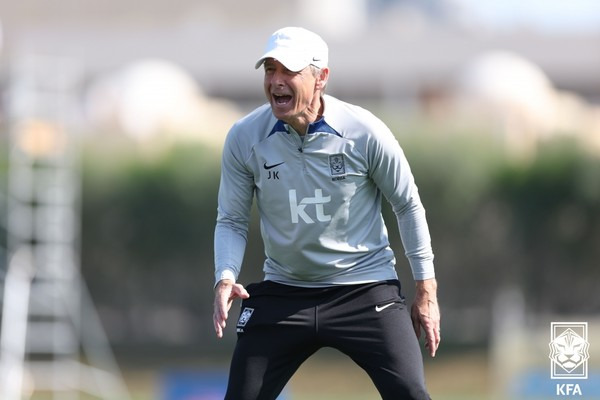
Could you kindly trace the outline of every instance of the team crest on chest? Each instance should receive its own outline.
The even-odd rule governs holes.
[[[333,180],[345,179],[346,170],[344,154],[337,154],[329,155],[329,162],[330,170]]]

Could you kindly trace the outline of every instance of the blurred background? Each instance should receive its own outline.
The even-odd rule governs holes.
[[[79,1],[0,0],[2,49],[0,55],[0,289],[2,320],[0,328],[0,399],[219,399],[236,337],[231,322],[223,340],[217,340],[212,326],[213,238],[222,143],[231,124],[263,102],[262,73],[253,67],[270,33],[283,26],[303,26],[319,33],[329,44],[331,76],[327,93],[371,110],[388,124],[405,150],[426,208],[434,247],[442,317],[442,345],[435,359],[425,358],[428,386],[435,399],[550,399],[560,395],[556,383],[576,383],[586,399],[600,398],[600,154],[600,3],[594,0],[510,0],[502,1],[448,0],[295,0],[271,2],[165,0]],[[284,392],[286,400],[377,399],[377,393],[365,374],[347,358],[325,349],[301,367]],[[551,381],[551,322],[587,323],[580,336],[588,342],[588,380]],[[240,282],[245,284],[262,278],[263,253],[255,209]],[[384,208],[406,298],[413,298],[413,284],[390,207]]]

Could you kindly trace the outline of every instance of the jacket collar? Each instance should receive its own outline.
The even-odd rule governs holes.
[[[327,117],[327,107],[324,107],[324,111],[322,117],[316,121],[311,123],[308,125],[307,134],[322,133],[334,134],[341,137],[342,135],[337,131],[326,121]],[[268,135],[270,136],[276,133],[290,133],[285,122],[281,120],[277,120],[275,124]],[[321,97],[321,101],[325,104],[325,97]]]

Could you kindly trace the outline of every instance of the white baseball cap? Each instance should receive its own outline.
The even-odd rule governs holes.
[[[258,69],[267,58],[273,58],[282,63],[288,70],[296,72],[300,71],[309,65],[313,65],[319,68],[325,68],[328,64],[328,47],[324,40],[318,35],[308,30],[298,27],[285,27],[273,33],[269,39],[264,54],[256,63],[255,68]]]

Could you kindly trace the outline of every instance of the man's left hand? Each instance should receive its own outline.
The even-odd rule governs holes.
[[[441,340],[440,331],[440,313],[437,298],[437,283],[435,279],[426,279],[428,280],[416,281],[416,290],[415,299],[411,308],[411,316],[413,327],[418,339],[421,335],[421,327],[425,333],[426,339],[426,346],[429,350],[430,355],[434,357]]]

